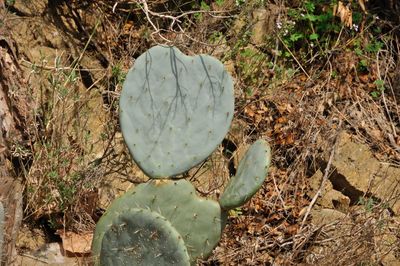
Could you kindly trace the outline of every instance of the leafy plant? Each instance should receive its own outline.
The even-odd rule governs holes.
[[[371,91],[371,95],[373,98],[377,98],[384,92],[385,88],[384,85],[384,81],[379,79],[375,81],[374,84],[376,86],[376,90],[372,92]]]
[[[382,48],[382,42],[378,40],[371,41],[370,43],[365,44],[365,40],[361,40],[361,34],[358,29],[359,25],[366,22],[373,32],[381,32],[373,15],[369,14],[365,16],[358,3],[352,3],[351,10],[347,15],[351,16],[352,25],[345,25],[334,13],[337,8],[337,1],[308,0],[303,2],[300,7],[289,8],[287,14],[287,18],[277,22],[280,37],[285,47],[282,55],[290,59],[294,55],[302,60],[302,62],[306,61],[314,56],[318,53],[320,58],[329,55],[331,50],[338,46],[341,36],[346,36],[354,38],[354,51],[359,55],[366,53],[375,53]]]
[[[358,203],[358,204],[363,205],[366,211],[368,212],[372,212],[372,211],[376,204],[375,200],[372,198],[368,198],[360,197]]]
[[[288,20],[282,25],[281,34],[281,38],[287,47],[296,51],[300,51],[307,57],[309,56],[306,51],[306,47],[310,48],[311,47],[322,49],[325,45],[321,45],[326,42],[326,45],[331,46],[331,42],[332,36],[338,34],[341,28],[340,24],[333,15],[333,4],[328,5],[323,1],[305,1],[300,8],[292,8],[288,10]],[[291,54],[285,53],[286,58]]]

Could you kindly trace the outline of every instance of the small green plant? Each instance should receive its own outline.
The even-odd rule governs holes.
[[[353,42],[353,49],[358,58],[357,70],[362,73],[366,73],[369,72],[371,63],[375,61],[376,54],[383,48],[384,44],[382,41],[373,39],[373,38],[375,37],[371,36],[372,40],[368,42],[363,41],[361,37],[357,37]]]
[[[372,211],[376,205],[376,201],[372,198],[370,198],[360,197],[358,203],[358,204],[363,205],[366,211],[368,212],[372,212]]]
[[[203,55],[190,57],[183,54],[175,47],[155,46],[139,57],[126,77],[120,101],[120,123],[125,142],[135,162],[150,178],[148,182],[137,186],[112,202],[96,226],[92,246],[93,255],[97,265],[195,265],[197,260],[207,258],[220,239],[229,211],[245,204],[260,188],[267,174],[271,154],[268,143],[263,140],[256,141],[249,149],[239,164],[236,176],[232,177],[219,201],[199,197],[191,183],[183,179],[173,180],[206,159],[222,141],[229,128],[233,115],[234,108],[233,85],[232,79],[221,62],[211,56]]]
[[[385,89],[384,85],[384,81],[379,79],[374,82],[374,85],[376,85],[376,90],[372,92],[371,91],[371,95],[373,98],[377,98],[381,96]]]
[[[118,64],[114,65],[113,65],[111,69],[111,81],[112,81],[114,86],[118,85],[122,85],[126,77],[126,75],[123,71],[120,65]]]
[[[224,4],[225,0],[217,0],[215,1],[218,6],[222,6]]]
[[[235,209],[231,209],[229,212],[229,216],[234,217],[238,217],[242,215],[243,213],[242,209],[240,208],[233,208]]]
[[[238,63],[239,68],[238,71],[242,79],[250,84],[258,85],[259,82],[263,79],[263,75],[260,75],[261,70],[266,65],[268,61],[265,54],[251,47],[245,47],[239,50],[239,56],[240,59]],[[252,94],[252,91],[247,91],[247,94]]]
[[[328,5],[323,1],[305,1],[300,8],[292,8],[288,10],[288,20],[279,23],[278,26],[282,40],[287,47],[295,52],[298,51],[303,57],[307,58],[313,55],[315,49],[322,51],[323,47],[330,46],[332,45],[332,37],[338,34],[341,28],[340,24],[333,15],[333,4]],[[282,54],[286,57],[290,57],[292,56],[287,50]]]
[[[236,6],[240,6],[246,3],[246,0],[235,0],[235,2]]]
[[[354,38],[354,50],[357,55],[361,55],[365,53],[375,53],[382,48],[382,42],[376,39],[367,44],[360,38],[359,25],[367,21],[368,27],[372,28],[371,32],[380,32],[379,28],[373,15],[369,13],[365,18],[360,7],[357,3],[352,3],[351,12],[353,26],[345,26],[334,13],[334,9],[337,8],[337,1],[308,0],[303,2],[300,7],[288,8],[287,18],[278,21],[277,26],[280,38],[284,45],[282,55],[287,58],[291,58],[295,56],[304,62],[318,54],[319,59],[329,55],[331,50],[338,46],[341,36],[346,36]]]
[[[193,8],[199,9],[199,10],[204,12],[205,11],[210,11],[211,8],[210,7],[205,1],[201,1],[200,4],[200,6],[196,8],[196,6],[197,4],[194,5]],[[202,21],[203,19],[203,14],[202,12],[198,12],[194,14],[195,19],[198,21]]]

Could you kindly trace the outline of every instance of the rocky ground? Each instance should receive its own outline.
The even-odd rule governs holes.
[[[276,34],[277,21],[287,14],[283,1],[267,1],[263,4],[237,6],[233,1],[205,2],[210,9],[203,8],[193,17],[182,17],[183,22],[162,17],[163,11],[173,9],[172,1],[147,1],[155,13],[126,1],[99,1],[92,3],[85,1],[0,1],[2,8],[0,28],[0,44],[18,59],[23,86],[12,88],[9,92],[12,99],[23,99],[28,107],[24,113],[26,139],[10,144],[16,174],[23,179],[23,220],[16,244],[15,265],[85,265],[88,261],[92,233],[96,222],[112,200],[131,186],[147,179],[131,161],[119,130],[117,104],[124,76],[136,57],[156,43],[175,44],[188,54],[208,53],[222,60],[234,78],[236,104],[234,121],[226,140],[207,162],[189,174],[200,194],[217,198],[246,147],[259,137],[271,141],[274,157],[270,173],[261,191],[244,207],[232,212],[222,240],[210,259],[200,265],[269,265],[309,264],[316,265],[400,265],[400,117],[398,101],[400,93],[400,65],[395,43],[399,44],[398,25],[389,33],[392,39],[372,58],[367,71],[357,69],[360,58],[356,51],[344,45],[335,47],[326,61],[300,62],[290,48],[292,68],[287,59],[276,56],[278,48],[284,50],[286,44],[275,37],[273,44],[266,44],[266,37]],[[192,7],[181,3],[180,13],[189,12]],[[376,80],[383,80],[387,89],[384,94]],[[345,43],[354,41],[355,37],[339,41]]]

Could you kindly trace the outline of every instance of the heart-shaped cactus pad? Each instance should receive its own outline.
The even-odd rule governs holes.
[[[187,171],[207,158],[219,145],[228,131],[233,117],[234,107],[233,81],[221,62],[213,57],[207,55],[187,56],[174,47],[164,46],[155,46],[137,58],[134,65],[127,75],[120,98],[120,124],[125,141],[134,160],[147,175],[152,178],[161,178],[172,177]]]

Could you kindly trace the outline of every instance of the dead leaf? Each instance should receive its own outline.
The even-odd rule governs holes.
[[[364,75],[359,75],[358,77],[361,82],[365,84],[369,82],[369,75],[367,74],[362,74]]]
[[[352,28],[353,24],[352,19],[352,13],[349,7],[350,6],[345,6],[342,1],[338,1],[338,3],[335,7],[333,11],[333,15],[339,17],[342,23],[347,27]]]
[[[286,137],[285,142],[286,145],[290,145],[294,144],[295,140],[294,134],[290,132],[291,133],[288,133]]]
[[[123,27],[123,32],[125,33],[129,33],[130,31],[133,27],[133,25],[131,21],[128,21]]]
[[[282,124],[289,122],[288,121],[287,117],[283,116],[282,116],[278,118],[277,118],[276,122]]]
[[[69,232],[59,231],[58,232],[62,240],[62,245],[64,250],[67,254],[69,253],[76,256],[78,254],[89,254],[91,251],[91,245],[93,237],[93,233],[78,234],[73,232]]]
[[[300,80],[300,81],[304,82],[307,81],[308,77],[304,74],[301,74],[299,78]]]
[[[290,82],[292,83],[288,83],[287,86],[288,89],[297,90],[301,89],[301,86],[298,84],[294,82]]]
[[[366,15],[367,13],[365,5],[365,2],[368,2],[368,0],[363,1],[365,0],[358,0],[358,2],[361,8]]]
[[[293,107],[292,106],[292,105],[288,103],[283,103],[285,104],[281,104],[277,106],[277,108],[280,114],[284,114],[285,112],[289,113],[293,112],[295,108]]]
[[[255,114],[251,107],[247,106],[246,106],[244,110],[245,114],[249,116],[250,117],[254,117]]]
[[[292,224],[294,225],[289,225],[286,227],[285,228],[285,232],[290,235],[294,235],[297,234],[297,233],[299,229],[299,225],[297,224]]]

